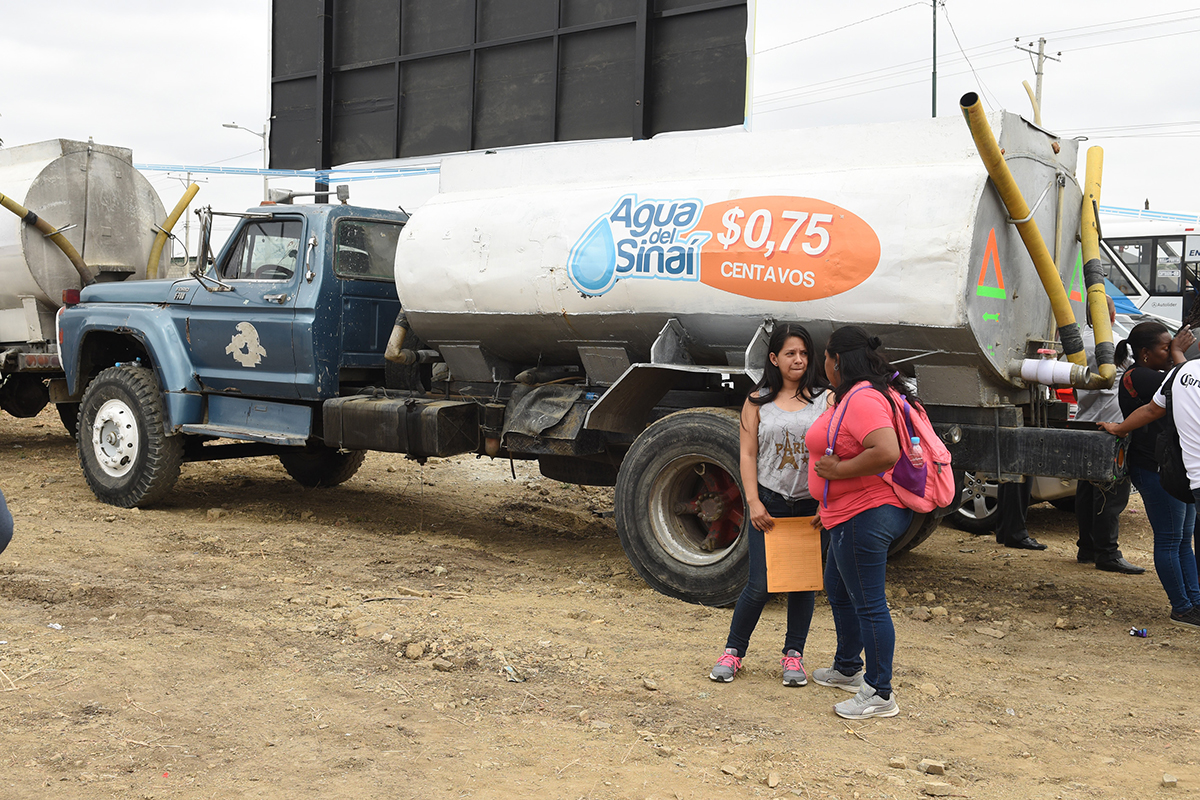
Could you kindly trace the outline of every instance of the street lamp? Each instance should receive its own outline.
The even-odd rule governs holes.
[[[243,130],[261,138],[262,142],[263,166],[263,201],[268,200],[268,178],[266,174],[268,167],[268,132],[267,123],[264,122],[263,129],[261,133],[252,129],[247,128],[234,123],[223,123],[222,126],[226,128],[237,129]]]

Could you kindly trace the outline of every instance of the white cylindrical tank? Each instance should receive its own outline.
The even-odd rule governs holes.
[[[152,186],[133,166],[130,149],[59,139],[0,150],[0,191],[60,229],[100,280],[144,279],[156,229],[165,219],[164,207]],[[0,341],[15,341],[27,339],[27,298],[34,299],[43,317],[61,305],[62,290],[81,287],[79,275],[64,254],[40,232],[5,209],[0,209]]]
[[[579,362],[579,347],[624,347],[631,361],[647,361],[650,346],[669,318],[681,322],[696,362],[737,366],[755,330],[765,318],[809,323],[818,342],[839,324],[860,324],[884,337],[891,359],[918,357],[925,364],[978,368],[1005,384],[1009,359],[1024,357],[1028,339],[1054,338],[1054,318],[1030,260],[992,187],[963,119],[946,119],[786,131],[670,135],[647,141],[610,141],[470,154],[444,160],[441,192],[412,216],[397,251],[396,282],[412,330],[435,348],[473,347],[518,364]],[[1074,286],[1081,194],[1074,177],[1077,143],[1041,130],[1016,115],[1000,112],[990,119],[1008,163],[1031,206],[1050,187],[1034,214],[1082,319],[1082,275]],[[1061,242],[1054,242],[1061,190]]]

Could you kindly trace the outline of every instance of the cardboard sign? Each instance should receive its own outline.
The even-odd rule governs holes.
[[[791,517],[787,518],[776,518],[774,528],[764,534],[767,572],[767,587],[769,592],[815,591],[823,589],[823,575],[820,531],[812,525],[813,517]]]

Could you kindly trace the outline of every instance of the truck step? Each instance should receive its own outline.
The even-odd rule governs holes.
[[[246,441],[251,441],[290,446],[303,446],[306,442],[306,436],[241,428],[233,426],[208,424],[186,424],[181,426],[181,432],[189,434],[193,434]]]

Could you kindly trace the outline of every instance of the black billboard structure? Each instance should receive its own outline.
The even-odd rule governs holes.
[[[273,0],[270,159],[273,169],[326,169],[348,163],[558,141],[617,137],[646,138],[665,131],[702,129],[741,124],[745,114],[747,0]]]

